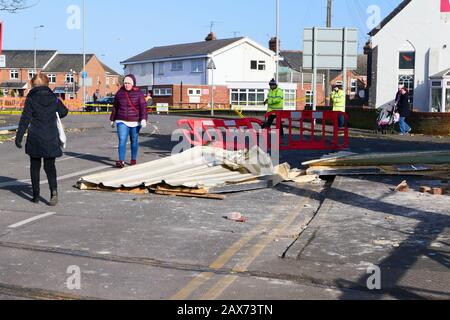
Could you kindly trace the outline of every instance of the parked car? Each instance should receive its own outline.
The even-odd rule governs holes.
[[[88,112],[99,112],[108,111],[112,108],[114,100],[114,97],[106,97],[98,100],[94,103],[93,101],[89,102],[86,103],[85,107],[85,111]]]

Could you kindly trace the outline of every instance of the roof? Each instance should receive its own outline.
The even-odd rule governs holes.
[[[371,36],[375,36],[379,31],[399,14],[408,4],[412,2],[412,0],[404,0],[383,20],[382,21],[379,26],[376,27],[368,33]]]
[[[312,70],[303,69],[303,51],[280,51],[280,55],[285,59],[281,62],[281,66],[290,68],[298,72],[312,73]],[[352,71],[357,75],[361,75],[363,76],[367,75],[367,63],[368,59],[367,55],[362,54],[358,55],[357,69]],[[342,74],[340,71],[334,71],[330,71],[332,79]],[[326,72],[322,70],[318,70],[318,74],[323,74]]]
[[[145,61],[162,60],[160,59],[176,58],[207,55],[228,46],[245,38],[240,37],[238,38],[225,39],[182,44],[168,46],[156,47],[151,49],[126,60],[121,63],[123,64]]]
[[[450,77],[450,68],[447,69],[436,74],[431,76],[430,78],[433,79],[442,79],[448,77]]]
[[[34,50],[3,50],[1,54],[5,55],[6,61],[6,68],[34,68]],[[57,52],[56,50],[36,50],[36,56],[37,68],[42,69],[48,62]]]
[[[292,69],[296,71],[301,72],[302,71],[303,59],[303,51],[280,51],[280,54],[284,59],[281,63],[282,66],[291,68]]]
[[[118,76],[122,76],[114,70],[109,67],[103,63],[101,62],[100,62],[101,64],[104,68],[107,73],[109,73],[109,75]]]
[[[0,88],[15,89],[24,89],[26,87],[27,83],[25,82],[4,82],[0,84]]]
[[[79,72],[83,71],[83,54],[58,54],[44,70],[46,72],[68,72],[71,70]],[[94,55],[92,54],[86,54],[86,62],[87,64]]]

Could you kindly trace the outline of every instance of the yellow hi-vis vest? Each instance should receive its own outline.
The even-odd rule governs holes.
[[[277,89],[269,91],[268,100],[268,112],[271,112],[275,110],[283,110],[284,106],[284,91],[278,87]]]
[[[338,112],[345,112],[346,110],[346,98],[345,94],[343,90],[338,90],[340,91],[333,91],[331,94],[331,100],[333,108],[333,111]]]

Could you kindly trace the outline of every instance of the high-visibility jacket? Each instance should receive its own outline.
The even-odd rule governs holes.
[[[284,106],[284,91],[278,87],[274,90],[271,89],[269,92],[268,99],[268,112],[271,112],[275,110],[283,110]]]
[[[346,96],[343,90],[338,90],[340,91],[333,91],[331,94],[331,100],[333,108],[333,111],[338,112],[345,112],[346,110]]]

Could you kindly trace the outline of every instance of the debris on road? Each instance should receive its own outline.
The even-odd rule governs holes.
[[[110,171],[81,178],[77,183],[76,187],[82,190],[96,190],[130,192],[150,190],[158,194],[165,195],[213,199],[221,200],[226,197],[220,194],[267,188],[271,188],[284,181],[289,181],[291,175],[296,177],[303,173],[296,170],[291,170],[287,163],[274,167],[270,156],[257,146],[249,150],[233,151],[227,151],[220,148],[208,147],[195,147],[184,152],[165,158],[120,170],[115,169]]]
[[[238,212],[234,212],[232,213],[231,213],[226,216],[224,216],[225,219],[237,222],[244,223],[246,222],[246,218],[240,213]]]
[[[349,175],[407,175],[426,176],[444,179],[450,179],[450,150],[444,151],[411,152],[403,153],[376,153],[356,155],[336,154],[317,160],[309,161],[301,164],[308,167],[306,173],[322,176]]]
[[[404,181],[403,181],[392,191],[399,192],[408,192],[410,189],[408,184],[406,180]]]

